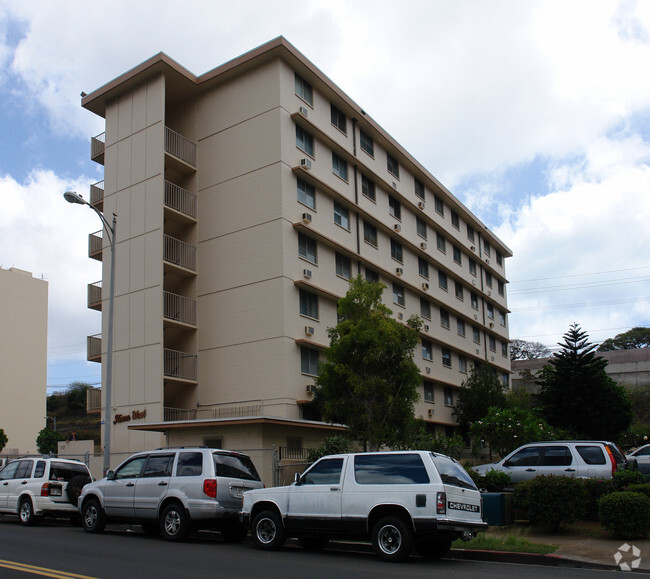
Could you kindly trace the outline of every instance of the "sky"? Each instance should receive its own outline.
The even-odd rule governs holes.
[[[572,323],[577,322],[595,344],[637,326],[650,325],[650,1],[552,0],[401,0],[254,1],[190,0],[111,0],[101,3],[84,0],[3,0],[0,4],[0,267],[24,269],[49,282],[48,349],[48,392],[61,389],[76,381],[100,383],[100,364],[86,362],[86,336],[100,332],[100,314],[86,308],[86,284],[101,280],[101,264],[87,257],[87,236],[102,227],[94,211],[64,202],[62,192],[73,189],[88,198],[89,185],[103,179],[103,167],[90,161],[90,138],[104,131],[103,120],[80,107],[80,92],[89,93],[162,50],[197,76],[282,34],[384,128],[490,228],[515,254],[506,263],[510,337],[539,342],[554,348]]]

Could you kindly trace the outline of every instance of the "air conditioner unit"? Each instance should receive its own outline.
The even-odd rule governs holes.
[[[427,366],[425,368],[426,373],[429,374],[431,373],[431,367]]]
[[[422,289],[426,291],[429,290],[429,283],[425,282],[423,282],[422,285]]]
[[[428,332],[430,330],[430,326],[428,324],[424,324],[423,328],[425,332]]]
[[[475,287],[476,285],[476,280],[474,279],[473,278],[472,283]]]
[[[397,267],[396,270],[396,274],[399,275],[403,275],[404,271],[403,268],[399,267]]]
[[[487,293],[488,296],[491,296],[492,294],[491,290],[488,290]]]
[[[304,158],[302,158],[300,162],[300,166],[303,168],[308,170],[311,169],[312,164],[310,159]]]
[[[311,270],[307,269],[304,269],[303,272],[303,276],[306,278],[311,278],[312,274]]]
[[[428,415],[429,417],[433,416],[434,412],[434,410],[432,409],[428,409]]]
[[[394,224],[394,229],[396,232],[400,232],[401,230],[401,225],[399,224]]]
[[[311,223],[312,219],[312,218],[311,214],[307,213],[303,213],[302,216],[302,221],[307,224]]]
[[[427,244],[426,242],[422,242],[420,243],[420,247],[422,250],[426,250],[427,248]]]
[[[317,390],[316,389],[315,385],[311,384],[307,384],[306,387],[307,394],[308,393],[313,393]]]
[[[299,109],[299,113],[305,116],[306,118],[308,115],[308,110],[306,107],[302,106]]]
[[[485,262],[488,266],[490,263],[490,262],[489,258],[487,258],[486,257]]]
[[[424,210],[425,208],[425,203],[423,201],[419,201],[421,202],[418,202],[418,207],[420,210]]]
[[[476,249],[474,245],[473,245],[470,247],[471,251],[475,251]]]
[[[311,336],[314,334],[314,327],[309,326],[305,326],[304,330],[306,335]]]
[[[392,187],[395,189],[397,189],[397,186],[395,182],[392,182]]]

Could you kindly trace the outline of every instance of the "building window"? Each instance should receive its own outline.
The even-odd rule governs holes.
[[[317,376],[318,374],[318,370],[319,352],[316,350],[303,346],[301,348],[301,373],[306,374]]]
[[[503,255],[500,251],[496,251],[496,259],[497,263],[499,266],[503,266]]]
[[[399,201],[393,196],[389,195],[389,214],[395,217],[396,219],[401,220],[401,205]]]
[[[452,367],[451,356],[451,351],[447,348],[442,347],[442,365],[446,367],[450,368]]]
[[[373,139],[362,130],[360,130],[360,145],[361,149],[374,158],[374,143]]]
[[[488,318],[493,319],[494,319],[494,308],[493,304],[487,304],[487,312]]]
[[[315,189],[304,181],[298,177],[297,182],[297,198],[299,202],[311,208],[311,209],[315,209]]]
[[[462,256],[461,251],[459,247],[455,245],[453,245],[453,258],[454,260],[457,264],[462,265]]]
[[[472,292],[471,293],[471,307],[478,310],[478,296],[476,293]]]
[[[438,275],[439,287],[447,292],[448,288],[448,281],[447,274],[441,271],[439,271]]]
[[[368,243],[374,247],[378,247],[377,228],[373,225],[366,221],[364,221],[364,241]]]
[[[346,115],[342,111],[332,104],[331,105],[331,123],[341,131],[347,135],[347,122]]]
[[[434,201],[435,211],[441,215],[442,216],[444,216],[444,204],[442,199],[438,195],[434,195]]]
[[[508,357],[508,343],[506,342],[501,342],[501,353],[502,357]]]
[[[431,320],[431,305],[429,301],[424,298],[420,298],[420,314],[423,318]]]
[[[496,342],[495,337],[490,335],[488,339],[489,341],[489,349],[492,351],[496,351]]]
[[[394,239],[391,239],[391,257],[401,263],[403,263],[403,251],[402,244]]]
[[[336,264],[336,273],[337,275],[349,280],[352,276],[351,275],[351,259],[338,253],[337,252],[335,258]]]
[[[469,270],[471,275],[476,276],[477,274],[477,266],[476,261],[470,258],[468,261],[469,265]]]
[[[378,273],[370,269],[366,268],[365,271],[365,280],[371,283],[378,283],[379,281],[379,277]]]
[[[480,330],[476,327],[474,325],[472,329],[473,333],[473,341],[478,344],[480,344]]]
[[[489,257],[491,254],[491,247],[488,241],[485,240],[483,246],[484,251],[485,255]]]
[[[458,230],[460,230],[460,221],[459,216],[457,212],[453,210],[451,210],[451,218],[452,226],[456,228]]]
[[[299,248],[299,256],[313,263],[317,263],[317,246],[316,241],[312,239],[301,233],[298,234]]]
[[[505,373],[503,373],[502,376],[502,381],[503,385],[507,387],[509,384],[509,374]]]
[[[393,175],[399,179],[399,164],[397,160],[389,153],[387,153],[387,170]]]
[[[427,239],[427,226],[425,221],[419,217],[416,217],[416,228],[417,234],[421,237],[425,239]]]
[[[343,180],[348,181],[348,165],[346,161],[336,153],[332,152],[332,166],[333,172]]]
[[[314,158],[314,140],[312,135],[304,130],[300,127],[296,125],[296,146],[303,151]]]
[[[376,194],[375,183],[364,175],[362,175],[361,183],[362,185],[362,194],[374,202],[376,201]]]
[[[473,227],[468,224],[467,227],[467,236],[470,241],[474,243],[475,241],[475,233]]]
[[[462,373],[467,373],[467,360],[465,356],[459,354],[458,359],[459,371]]]
[[[300,295],[300,314],[317,320],[319,318],[318,303],[318,296],[316,295],[301,289],[299,293]]]
[[[419,275],[425,278],[425,279],[429,279],[429,264],[427,260],[421,257],[418,257],[418,267]]]
[[[432,361],[432,343],[428,340],[424,340],[423,338],[422,343],[422,359]]]
[[[493,284],[492,275],[490,272],[486,272],[485,274],[485,278],[486,284],[488,287],[492,288]]]
[[[465,337],[466,333],[465,326],[465,321],[459,318],[457,320],[457,332],[459,336]]]
[[[506,325],[506,313],[503,311],[499,311],[499,316],[500,324],[505,327]]]
[[[434,386],[432,383],[428,382],[425,381],[423,387],[424,385],[424,401],[430,403],[434,403]]]
[[[425,191],[424,184],[417,179],[415,179],[414,183],[415,191],[415,195],[420,198],[420,199],[425,200]]]
[[[453,406],[453,389],[450,387],[444,387],[444,402],[445,406]]]
[[[450,327],[450,318],[448,310],[441,308],[440,311],[440,322],[441,326],[447,329],[451,328]]]
[[[334,204],[334,222],[348,231],[350,229],[349,218],[349,212],[347,208],[341,204],[335,201]]]
[[[503,296],[504,294],[504,282],[500,280],[497,280],[497,284],[498,290],[499,295]]]
[[[405,306],[404,287],[394,282],[392,285],[393,293],[393,302],[398,305]]]
[[[437,247],[441,252],[446,253],[446,242],[445,238],[441,233],[437,232],[436,233],[436,243]]]
[[[464,300],[464,289],[462,283],[458,281],[455,281],[455,297],[462,301]]]
[[[312,86],[301,77],[297,74],[295,74],[295,94],[310,105],[314,106],[313,105],[313,91]]]

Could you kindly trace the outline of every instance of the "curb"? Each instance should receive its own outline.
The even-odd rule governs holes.
[[[546,566],[555,567],[587,568],[598,570],[619,571],[618,566],[586,561],[576,560],[550,554],[546,555],[530,553],[499,551],[493,551],[462,549],[452,549],[447,557],[451,559],[497,562]]]

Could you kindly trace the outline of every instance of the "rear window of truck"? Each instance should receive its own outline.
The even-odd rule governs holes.
[[[376,455],[355,455],[354,465],[355,479],[358,484],[428,484],[430,480],[419,454],[398,454]]]

